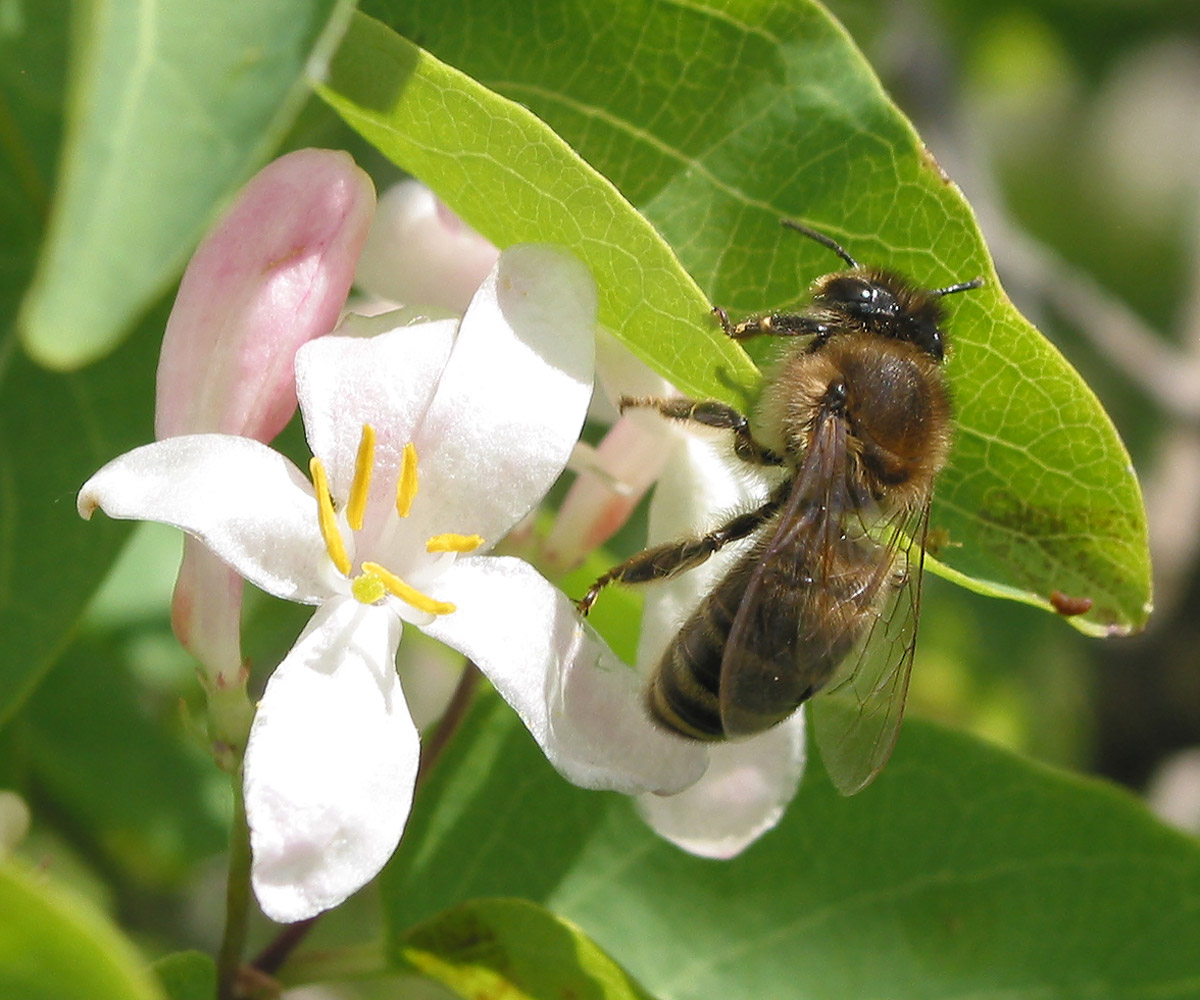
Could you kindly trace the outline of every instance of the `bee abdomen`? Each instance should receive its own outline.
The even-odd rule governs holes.
[[[697,608],[668,647],[651,682],[647,699],[652,716],[665,727],[698,740],[715,741],[725,738],[719,707],[719,685],[722,657],[741,591],[739,574],[734,573],[725,579]]]

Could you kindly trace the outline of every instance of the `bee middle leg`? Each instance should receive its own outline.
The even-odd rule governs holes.
[[[637,584],[670,578],[701,564],[727,544],[747,537],[776,512],[784,501],[784,494],[777,489],[767,501],[751,511],[735,516],[719,527],[699,537],[660,545],[645,549],[609,570],[597,579],[576,605],[581,614],[586,616],[602,590],[611,583]]]
[[[622,413],[627,409],[641,407],[654,409],[667,418],[696,423],[716,429],[727,429],[734,432],[734,452],[739,458],[755,464],[772,466],[783,465],[783,458],[756,440],[751,432],[748,419],[742,414],[728,405],[712,400],[696,400],[684,397],[670,398],[636,397],[622,396],[619,401],[619,407]]]

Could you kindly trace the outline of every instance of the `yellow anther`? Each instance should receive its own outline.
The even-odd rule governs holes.
[[[467,535],[452,533],[445,533],[429,537],[426,543],[426,552],[450,552],[465,553],[473,551],[483,544],[484,539],[477,534]]]
[[[348,523],[353,530],[357,531],[362,529],[374,461],[375,433],[371,425],[364,423],[356,458],[355,473],[351,487],[347,510]]]
[[[352,566],[345,548],[344,541],[338,528],[325,469],[322,462],[314,456],[310,461],[310,472],[316,492],[319,524],[328,554],[336,567],[344,575],[348,575]]]
[[[417,452],[414,444],[410,442],[406,445],[403,453],[401,466],[397,484],[396,507],[399,516],[407,517],[418,489]]]
[[[365,573],[377,577],[390,592],[416,609],[439,615],[449,614],[457,610],[453,603],[438,601],[419,591],[375,562],[365,562],[361,565]]]

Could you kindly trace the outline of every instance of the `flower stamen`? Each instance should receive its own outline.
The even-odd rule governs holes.
[[[355,532],[362,529],[374,462],[375,440],[375,432],[371,425],[364,423],[356,458],[354,479],[351,486],[349,500],[347,506],[347,518],[350,526]]]
[[[445,533],[429,537],[426,543],[426,551],[430,553],[445,552],[468,553],[478,548],[484,543],[484,539],[477,534],[465,535],[454,533]]]
[[[397,483],[396,508],[400,517],[408,517],[418,488],[417,453],[414,443],[410,442],[405,447],[402,458],[401,467]]]
[[[338,527],[329,488],[326,471],[320,459],[313,457],[310,461],[310,472],[316,493],[319,525],[328,555],[341,574],[348,576],[351,568],[351,563]]]
[[[375,562],[364,562],[362,566],[364,573],[377,578],[387,590],[416,609],[437,615],[445,615],[456,611],[456,605],[449,602],[438,601],[419,591]]]

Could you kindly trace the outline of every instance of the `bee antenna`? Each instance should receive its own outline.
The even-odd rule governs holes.
[[[928,294],[938,297],[979,288],[985,284],[983,276],[968,281],[959,283],[939,289],[930,290]]]
[[[781,223],[784,227],[793,229],[824,246],[838,255],[853,269],[860,269],[861,265],[842,247],[838,243],[828,236],[787,218],[781,219]]]

